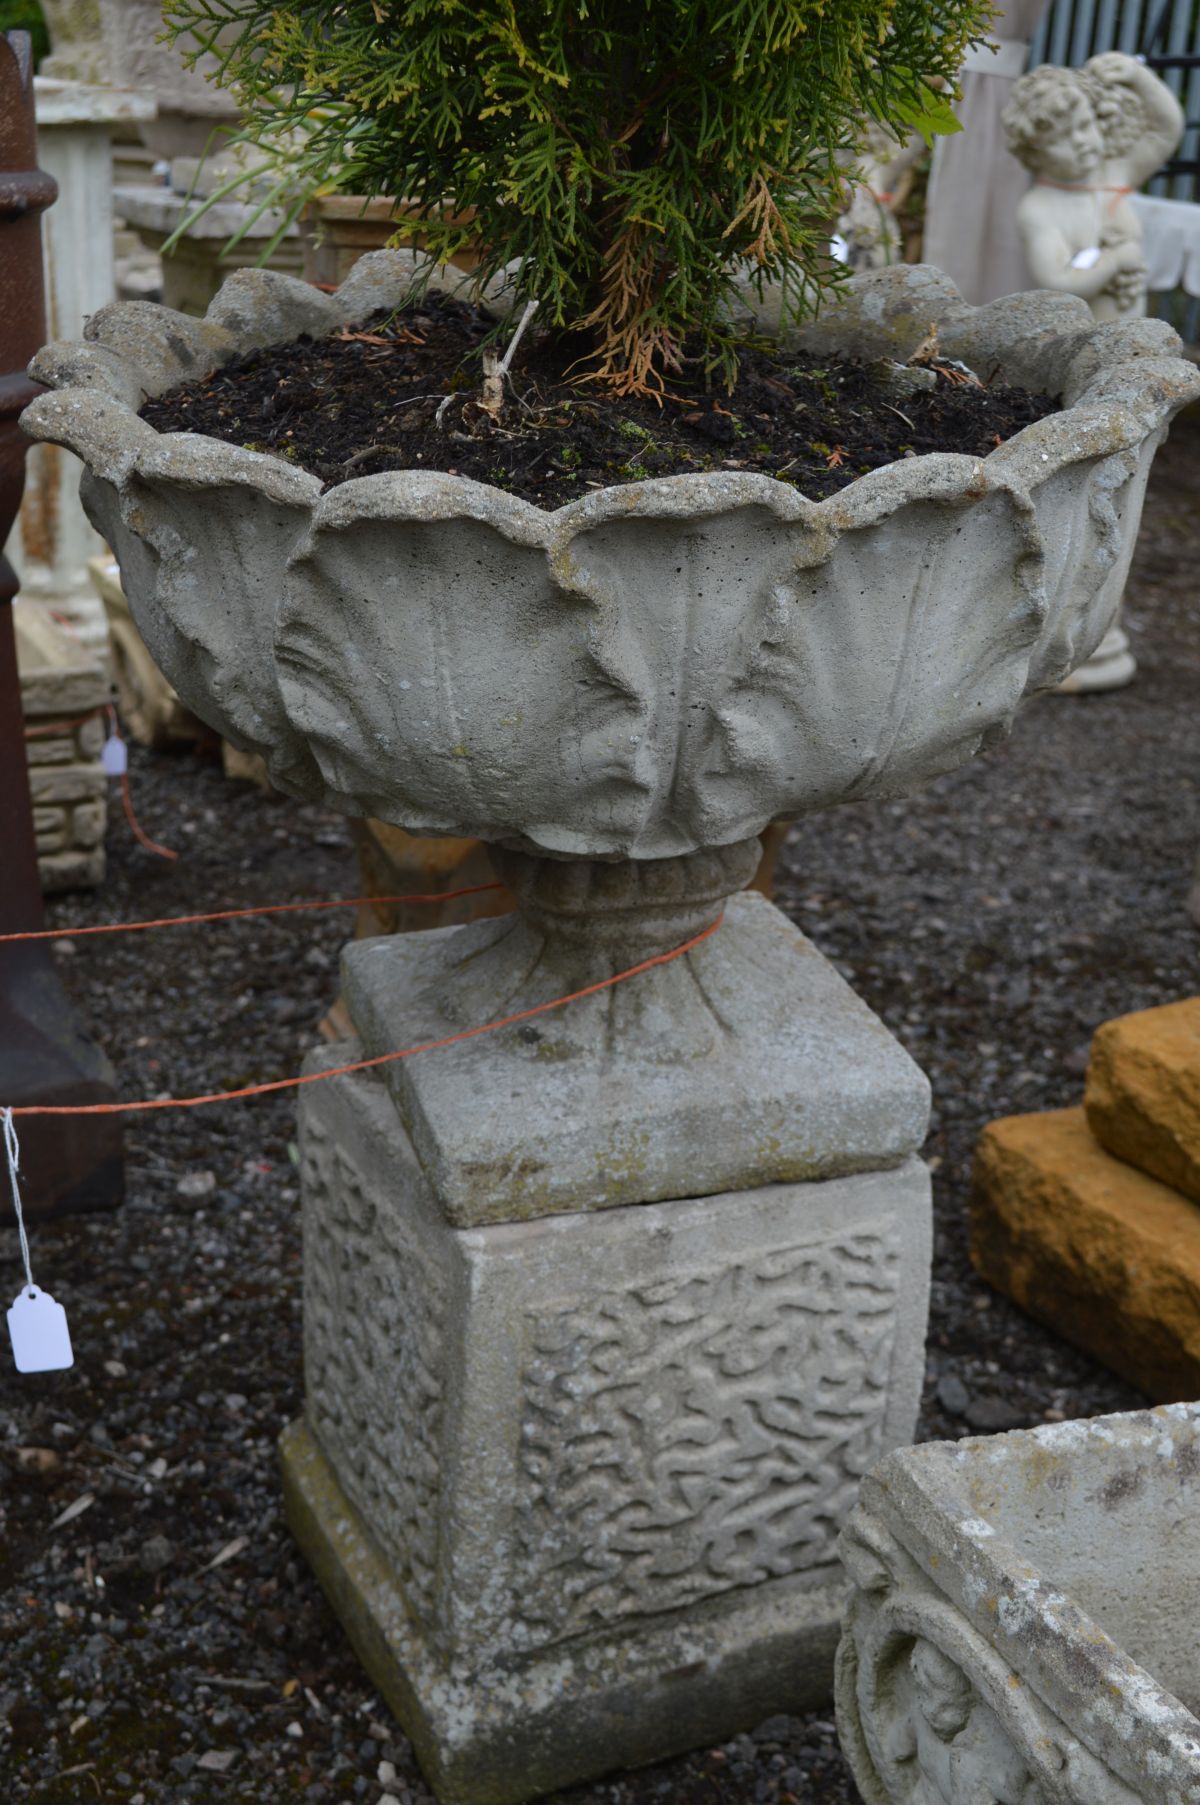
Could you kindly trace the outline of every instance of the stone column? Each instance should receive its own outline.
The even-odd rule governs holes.
[[[443,1037],[584,987],[685,941],[726,910],[720,931],[683,959],[501,1032],[304,1091],[301,1108],[305,1251],[306,1414],[283,1438],[290,1520],[368,1669],[413,1739],[440,1798],[464,1805],[496,1805],[700,1743],[827,1698],[844,1591],[834,1545],[863,1473],[884,1450],[911,1439],[922,1375],[930,1242],[928,1173],[916,1155],[926,1129],[928,1084],[908,1056],[816,950],[760,895],[728,896],[753,876],[760,846],[755,839],[714,851],[632,865],[494,853],[519,912],[502,920],[354,944],[343,957],[344,996],[359,1038],[318,1056],[325,1065]]]
[[[43,233],[49,341],[80,337],[87,318],[114,299],[111,164],[111,130],[115,122],[152,116],[154,103],[132,92],[39,78],[34,82],[40,164],[58,181],[58,201],[46,216]],[[103,609],[87,574],[87,559],[104,548],[86,519],[79,500],[80,463],[58,447],[39,445],[29,451],[25,495],[6,553],[18,571],[23,598],[43,604],[68,621],[87,650],[107,658],[107,633]]]
[[[30,786],[40,878],[44,892],[98,885],[104,880],[107,779],[100,760],[104,734],[103,708],[109,697],[105,669],[37,605],[18,599],[13,605]]]

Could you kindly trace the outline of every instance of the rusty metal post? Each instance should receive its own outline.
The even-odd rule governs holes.
[[[45,338],[40,213],[55,200],[56,183],[37,167],[31,40],[26,32],[0,35],[0,547],[16,519],[24,482],[24,441],[16,423],[21,410],[39,391],[24,369]],[[112,1068],[88,1035],[62,988],[46,944],[0,946],[0,1104],[100,1102],[114,1099]],[[18,588],[15,573],[0,553],[0,932],[31,931],[44,925],[31,806],[11,604]],[[124,1191],[119,1116],[29,1119],[21,1127],[23,1199],[32,1218],[118,1204]]]

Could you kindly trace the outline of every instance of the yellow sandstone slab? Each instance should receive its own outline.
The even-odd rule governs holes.
[[[1200,1206],[1105,1152],[1091,1135],[1083,1108],[1073,1109],[1001,1119],[987,1127],[977,1149],[970,1217],[971,1258],[983,1277],[1061,1335],[1142,1389],[1156,1403],[1200,1397]]]
[[[1107,1151],[1200,1202],[1200,1001],[1199,997],[1118,1018],[1101,1026],[1092,1043],[1085,1096],[1089,1127]]]

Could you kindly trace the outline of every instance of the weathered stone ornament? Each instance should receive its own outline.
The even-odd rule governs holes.
[[[1113,51],[1091,58],[1080,71],[1045,64],[1018,80],[1003,116],[1010,150],[1031,172],[1035,181],[1018,206],[1018,223],[1031,275],[1038,287],[1082,295],[1098,320],[1138,317],[1145,312],[1145,267],[1141,249],[1142,228],[1131,197],[1174,151],[1184,130],[1184,114],[1172,91],[1138,59]]]
[[[845,211],[839,216],[832,248],[835,256],[857,273],[897,264],[903,260],[903,236],[896,212],[911,186],[913,169],[926,146],[916,132],[900,141],[874,120],[867,124],[864,143],[856,163],[857,179],[851,187]]]
[[[591,985],[725,922],[684,960],[483,1039],[308,1088],[301,1109],[306,1261],[306,1411],[283,1443],[290,1518],[351,1635],[445,1801],[494,1805],[688,1746],[827,1695],[844,1588],[834,1545],[864,1471],[912,1433],[922,1369],[929,1242],[926,1081],[890,1035],[787,919],[759,896],[743,896],[768,822],[856,797],[904,794],[1001,736],[1024,695],[1055,681],[1094,648],[1120,595],[1154,447],[1200,382],[1160,322],[1098,327],[1078,299],[1038,296],[973,311],[935,271],[901,267],[858,278],[803,339],[905,361],[936,327],[945,355],[1063,395],[1066,406],[981,460],[942,454],[896,463],[815,504],[777,480],[732,471],[615,486],[548,513],[493,487],[419,470],[364,478],[331,490],[285,461],[193,435],[160,435],[135,415],[141,400],[250,348],[364,319],[408,293],[412,255],[367,256],[333,297],[264,271],[230,279],[201,322],[140,305],[102,311],[83,344],[48,347],[35,368],[54,389],[23,416],[34,436],[71,444],[89,463],[86,500],[117,554],[136,624],[186,704],[233,741],[265,756],[277,788],[412,831],[487,839],[519,906],[513,917],[352,946],[342,970],[356,1041],[318,1056],[325,1064],[448,1036]]]
[[[1200,1554],[1200,1405],[1185,1404],[950,1444],[932,1443],[891,1454],[867,1480],[840,1547],[854,1587],[838,1657],[837,1711],[840,1740],[866,1805],[1198,1805],[1200,1796],[1200,1662],[1195,1628],[1194,1579]]]
[[[1142,248],[1142,226],[1132,196],[1173,152],[1184,130],[1184,114],[1170,88],[1135,58],[1111,51],[1093,58],[1080,71],[1045,64],[1018,80],[1003,116],[1010,151],[1034,174],[1034,184],[1018,205],[1017,220],[1028,266],[1037,287],[1082,295],[1098,320],[1142,317],[1146,310],[1146,271]],[[1094,654],[1060,685],[1060,694],[1083,694],[1121,688],[1133,679],[1137,668],[1125,630],[1115,620]]]

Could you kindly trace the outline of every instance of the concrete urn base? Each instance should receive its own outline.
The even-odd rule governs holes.
[[[917,1158],[929,1098],[923,1075],[826,962],[761,896],[732,900],[719,933],[681,960],[517,1028],[307,1089],[301,1107],[305,1252],[306,1414],[282,1443],[290,1521],[367,1668],[405,1727],[440,1798],[458,1805],[498,1805],[727,1735],[774,1712],[828,1699],[844,1586],[834,1547],[864,1471],[912,1434],[922,1373],[930,1238],[928,1172]],[[720,852],[632,867],[499,856],[520,915],[354,945],[344,957],[344,993],[368,1054],[439,1037],[564,992],[682,941],[755,866],[757,841]],[[359,1055],[355,1041],[317,1056],[326,1066]]]

